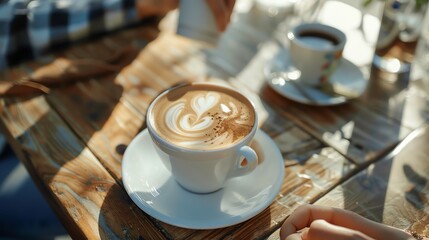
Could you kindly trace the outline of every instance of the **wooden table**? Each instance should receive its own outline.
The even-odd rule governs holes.
[[[127,46],[138,50],[138,54],[130,64],[110,74],[88,78],[72,84],[53,87],[49,94],[15,98],[0,99],[1,130],[72,237],[78,239],[278,239],[278,229],[287,216],[301,204],[312,203],[349,209],[373,220],[428,236],[429,213],[429,168],[427,144],[429,140],[429,97],[419,81],[412,81],[408,88],[384,80],[373,71],[369,72],[369,65],[362,65],[362,72],[371,73],[369,87],[364,95],[345,104],[329,107],[314,107],[300,104],[286,99],[275,92],[265,82],[261,69],[279,48],[278,29],[259,26],[244,14],[230,28],[217,49],[212,49],[203,44],[175,35],[168,30],[158,32],[156,26],[140,26],[115,33],[98,40],[77,45],[56,54],[52,58],[28,63],[12,68],[0,75],[2,81],[15,81],[61,57],[69,59],[104,59]],[[240,224],[215,230],[194,230],[175,227],[153,219],[142,211],[131,201],[122,184],[121,169],[122,156],[128,144],[145,126],[145,114],[149,103],[158,93],[182,81],[220,81],[226,82],[239,89],[255,102],[260,116],[260,127],[274,139],[284,158],[285,176],[280,192],[272,204],[260,214]]]

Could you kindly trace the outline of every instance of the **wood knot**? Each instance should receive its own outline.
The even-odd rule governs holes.
[[[127,145],[123,144],[119,144],[115,147],[117,148],[115,149],[118,154],[123,155],[127,147]]]

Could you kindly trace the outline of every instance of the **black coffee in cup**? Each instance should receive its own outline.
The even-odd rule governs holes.
[[[302,42],[307,45],[319,48],[331,48],[339,44],[340,41],[336,37],[329,34],[329,33],[318,31],[305,31],[298,34],[298,40]]]

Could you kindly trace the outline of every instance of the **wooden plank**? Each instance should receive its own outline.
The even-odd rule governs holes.
[[[100,161],[118,182],[121,177],[121,166],[122,156],[126,147],[138,132],[142,129],[144,122],[144,115],[137,112],[131,107],[121,102],[119,99],[110,97],[105,88],[91,81],[86,83],[80,83],[54,92],[48,96],[49,101],[53,107],[95,154]],[[103,86],[110,85],[104,80]]]
[[[56,211],[71,236],[78,239],[96,239],[100,238],[117,239],[129,238],[136,239],[141,237],[150,239],[155,238],[164,239],[165,235],[161,233],[148,217],[132,205],[128,196],[104,168],[88,148],[75,135],[56,112],[49,106],[44,97],[38,97],[25,100],[1,100],[1,118],[0,122],[3,132],[8,133],[7,137],[17,155],[27,168],[35,181],[45,194],[51,205]]]
[[[429,152],[427,145],[429,141],[429,125],[426,124],[423,128],[416,130],[389,155],[385,158],[373,164],[366,169],[333,190],[321,198],[316,204],[330,206],[339,207],[353,211],[375,221],[406,230],[414,231],[423,236],[429,237],[429,230],[427,227],[429,224],[429,184],[429,163],[427,159]]]

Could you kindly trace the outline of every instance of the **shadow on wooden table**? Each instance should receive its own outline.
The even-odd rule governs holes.
[[[230,233],[246,235],[247,232],[237,232],[238,226],[248,225],[250,228],[256,224],[259,226],[267,226],[269,228],[271,219],[270,214],[270,210],[266,209],[255,217],[245,222],[230,226],[213,230],[198,230],[188,229],[171,225],[150,217],[135,205],[129,196],[121,196],[116,193],[121,190],[115,185],[108,191],[100,209],[99,222],[99,227],[100,233],[106,234],[106,239],[112,239],[108,232],[105,231],[108,227],[117,226],[119,222],[127,224],[121,226],[120,230],[124,233],[122,236],[132,239],[138,239],[143,236],[135,235],[139,232],[144,232],[150,228],[155,228],[160,230],[164,236],[170,239],[221,239],[232,234]],[[179,196],[178,191],[182,191],[174,179],[170,177],[164,185],[156,189],[159,194],[170,194],[167,201],[165,196],[157,200],[163,199],[174,205],[175,196]],[[178,206],[163,214],[170,216],[179,215],[186,215],[186,212],[190,210],[195,211],[195,206],[190,202],[188,206]],[[148,218],[138,218],[132,221],[126,216],[119,220],[118,219],[131,209],[133,211],[139,211]],[[123,209],[115,207],[121,202],[127,202],[128,209]],[[220,201],[216,201],[211,198],[210,201],[222,203],[222,195],[216,194]],[[203,213],[209,211],[202,209],[197,209]],[[149,193],[138,193],[134,193],[142,196]],[[228,213],[224,212],[225,218],[228,218]],[[164,205],[169,203],[154,203]],[[222,208],[222,205],[212,207]],[[257,224],[252,220],[257,218]],[[253,207],[249,201],[249,208]],[[199,219],[190,219],[197,222]],[[208,214],[205,218],[211,218]],[[240,231],[246,231],[246,229],[240,229]],[[182,202],[185,200],[181,199],[178,201]],[[147,219],[152,219],[150,223]],[[179,225],[184,223],[177,222]],[[204,221],[203,218],[198,221]],[[248,230],[249,233],[254,231]],[[151,239],[159,239],[157,238],[148,238]]]

